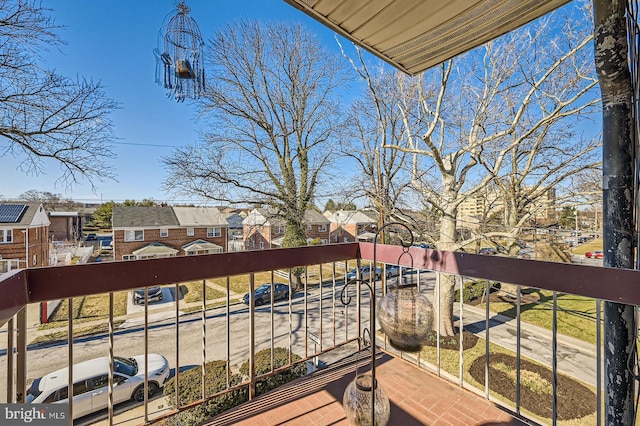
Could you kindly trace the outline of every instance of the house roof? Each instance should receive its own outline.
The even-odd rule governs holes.
[[[278,226],[286,224],[285,220],[278,216],[276,209],[270,209],[258,208],[252,210],[249,214],[243,221],[243,225],[256,226]],[[328,224],[331,222],[317,211],[310,209],[305,212],[304,218],[304,222],[308,224]]]
[[[351,0],[347,1],[325,0],[284,0],[363,48],[408,74],[414,75],[476,47],[517,28],[571,1],[569,0],[382,0]]]
[[[377,223],[377,221],[373,219],[364,213],[360,211],[346,210],[338,210],[332,214],[329,218],[330,222],[339,224],[343,225],[348,224]]]
[[[156,206],[152,207],[134,206],[114,206],[112,213],[112,224],[114,229],[119,228],[148,227],[176,226],[180,225],[172,207],[162,207]]]
[[[172,208],[180,226],[200,227],[207,226],[217,226],[221,227],[228,226],[228,223],[225,217],[217,207],[174,207]]]
[[[223,247],[220,246],[202,239],[199,239],[182,246],[182,249],[186,252],[198,251],[211,250],[218,250],[222,251]]]
[[[49,225],[50,223],[43,208],[41,203],[33,202],[6,202],[4,203],[0,203],[0,225],[12,227],[21,227],[43,225]]]
[[[160,243],[153,242],[139,249],[133,251],[132,254],[138,256],[169,255],[175,255],[180,251]]]
[[[315,210],[307,210],[305,213],[305,218],[304,216],[305,223],[310,224],[328,224],[331,222],[327,218],[317,211]]]
[[[243,225],[243,222],[244,218],[238,213],[233,212],[235,213],[226,213],[226,220],[230,229],[242,229]]]

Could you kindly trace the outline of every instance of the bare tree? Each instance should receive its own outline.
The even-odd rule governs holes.
[[[37,190],[33,189],[20,194],[19,199],[27,201],[33,201],[40,202],[47,211],[70,211],[83,205],[68,198],[64,198],[61,194],[55,194],[50,192]]]
[[[343,125],[340,118],[338,96],[346,81],[346,74],[340,57],[325,50],[308,30],[299,25],[276,23],[238,22],[224,27],[208,42],[206,56],[214,82],[208,87],[200,105],[202,115],[211,121],[212,130],[201,143],[179,149],[163,161],[169,172],[165,187],[172,191],[223,202],[268,205],[276,209],[280,217],[286,221],[285,246],[306,244],[303,223],[305,211],[312,207],[315,193],[323,173],[328,166]]]
[[[396,105],[401,101],[396,86],[396,74],[381,69],[373,74],[366,65],[360,49],[356,49],[358,60],[358,64],[344,53],[366,88],[361,97],[352,103],[349,116],[349,138],[343,141],[342,155],[352,159],[361,173],[355,176],[355,185],[351,186],[354,198],[365,197],[380,214],[380,218],[383,223],[388,223],[393,216],[397,217],[402,210],[411,180],[404,166],[408,154],[398,150],[383,148],[387,145],[396,145],[403,139],[403,127],[402,116]]]
[[[386,146],[412,155],[412,184],[440,213],[440,231],[437,247],[444,250],[456,250],[471,242],[460,240],[457,231],[457,220],[460,206],[466,200],[479,194],[490,182],[522,173],[520,168],[529,160],[535,159],[527,178],[520,180],[520,187],[527,186],[533,177],[537,179],[533,185],[539,191],[549,185],[553,185],[590,162],[578,159],[591,153],[594,145],[583,146],[577,143],[576,138],[555,138],[554,129],[576,127],[581,115],[591,113],[598,101],[594,86],[590,25],[585,21],[576,22],[557,12],[527,27],[444,64],[438,69],[415,78],[398,76],[396,90],[403,95],[399,106],[403,119],[405,138],[401,143]],[[439,320],[443,335],[454,335],[452,316],[454,293],[454,277],[443,276],[436,293],[442,307]],[[560,150],[565,152],[565,160],[543,164]],[[527,195],[519,192],[511,200],[522,201]]]
[[[72,185],[82,177],[92,183],[113,177],[113,173],[103,166],[104,158],[114,157],[108,145],[113,138],[112,127],[108,116],[118,105],[106,97],[100,85],[80,78],[73,80],[40,66],[42,52],[50,46],[57,47],[62,43],[56,32],[59,27],[45,14],[49,11],[41,7],[39,1],[21,0],[0,0],[0,156],[10,155],[18,160],[18,168],[28,174],[42,174],[46,159],[56,160],[60,166],[62,174],[58,181],[66,185]]]

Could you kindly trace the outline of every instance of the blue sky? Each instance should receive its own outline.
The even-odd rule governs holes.
[[[46,65],[69,77],[79,76],[101,82],[108,96],[120,103],[121,107],[111,116],[117,139],[113,149],[117,157],[105,160],[104,165],[116,173],[118,181],[97,182],[95,193],[86,181],[69,188],[55,182],[61,173],[57,164],[53,162],[47,163],[46,174],[32,177],[16,169],[17,160],[9,156],[0,158],[0,167],[4,184],[0,188],[0,197],[13,198],[30,189],[59,193],[66,197],[87,202],[151,198],[159,201],[168,199],[161,186],[165,173],[160,163],[161,158],[170,154],[173,147],[194,142],[203,125],[195,120],[195,110],[192,105],[167,99],[165,90],[154,82],[155,61],[153,51],[157,44],[159,30],[166,17],[175,11],[176,0],[120,0],[98,1],[76,0],[42,0],[43,7],[50,9],[57,24],[66,27],[58,33],[67,44],[48,53]],[[198,24],[205,39],[212,37],[221,24],[236,19],[273,19],[302,23],[318,35],[329,48],[338,49],[333,32],[281,0],[186,0],[191,10],[191,16]]]

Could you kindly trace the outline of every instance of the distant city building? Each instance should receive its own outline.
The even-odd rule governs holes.
[[[461,222],[469,222],[469,228],[476,227],[479,221],[502,215],[504,210],[504,204],[503,195],[500,191],[494,190],[486,190],[469,197],[459,205],[457,219]],[[545,188],[533,193],[528,197],[534,201],[528,206],[528,210],[532,215],[532,219],[538,221],[545,222],[549,222],[556,219],[556,188]]]

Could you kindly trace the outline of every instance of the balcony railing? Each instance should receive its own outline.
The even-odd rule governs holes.
[[[0,396],[1,402],[24,402],[29,382],[47,372],[55,363],[65,367],[92,357],[97,353],[111,357],[136,346],[144,354],[160,352],[169,360],[179,390],[183,370],[199,366],[202,373],[202,397],[196,401],[181,401],[177,391],[171,408],[155,413],[145,392],[143,423],[171,416],[224,394],[245,388],[249,399],[254,398],[256,383],[295,364],[310,362],[343,346],[360,344],[362,331],[368,324],[369,295],[364,288],[354,292],[354,304],[343,306],[338,295],[346,282],[346,272],[358,264],[369,264],[373,258],[373,243],[351,243],[296,248],[82,265],[21,270],[3,275],[0,282],[0,323],[6,325],[6,351],[0,358],[4,384]],[[551,424],[563,417],[558,415],[558,390],[564,386],[558,379],[572,374],[570,364],[564,363],[558,329],[558,294],[570,294],[593,299],[595,342],[589,346],[593,351],[585,368],[588,377],[579,378],[592,391],[596,412],[591,416],[598,424],[602,418],[602,374],[600,301],[606,300],[635,305],[640,304],[640,292],[635,290],[640,272],[636,271],[412,248],[409,257],[401,255],[403,247],[379,244],[376,255],[378,262],[390,265],[400,263],[413,268],[410,274],[393,278],[414,280],[435,306],[437,319],[444,308],[432,294],[440,291],[441,274],[455,275],[458,294],[464,294],[464,284],[471,280],[483,280],[487,296],[493,282],[516,284],[518,289],[531,288],[553,292],[549,304],[552,317],[548,340],[548,354],[539,360],[522,341],[531,329],[522,320],[520,290],[513,295],[515,311],[513,340],[507,344],[496,337],[499,322],[488,299],[481,310],[469,307],[461,298],[454,304],[454,324],[459,330],[468,329],[481,337],[475,348],[484,365],[484,378],[470,377],[468,371],[470,351],[460,338],[457,354],[452,357],[438,336],[432,350],[415,354],[397,353],[383,339],[381,346],[388,351],[461,386],[472,390],[518,414],[545,422],[522,404],[523,373],[528,362],[544,363],[552,372],[549,395]],[[106,332],[41,348],[27,347],[31,318],[27,318],[25,305],[52,300],[68,299],[67,337],[84,324],[74,317],[74,298],[96,294],[108,294],[109,316],[97,321],[107,325]],[[161,313],[145,303],[138,317],[129,314],[122,320],[114,311],[114,295],[137,288],[156,285],[167,286],[176,299],[175,307]],[[260,308],[251,297],[247,307],[232,297],[232,280],[241,280],[251,294],[262,283],[284,282],[292,286],[296,280],[291,268],[302,267],[301,289],[281,301],[270,300]],[[499,370],[491,361],[493,354],[506,352],[515,356],[515,398],[506,398],[496,389],[489,372]],[[204,363],[214,359],[225,361],[227,378],[225,388],[207,395]],[[201,282],[202,294],[195,306],[200,312],[188,313],[186,302],[180,301],[181,283]],[[257,375],[255,354],[264,349],[271,349],[271,367],[267,373]],[[210,309],[206,282],[215,281],[224,296],[217,299],[219,306]],[[285,348],[290,357],[285,366],[275,367],[273,354],[276,347]],[[246,360],[249,376],[238,382],[231,381],[232,371]],[[112,425],[115,413],[113,401],[113,371],[110,371],[108,422]],[[380,296],[386,287],[384,278],[373,285]],[[70,368],[67,383],[75,382]],[[116,327],[125,319],[129,325]],[[74,412],[74,403],[70,407],[70,418]],[[146,380],[144,386],[148,390],[151,384]]]

